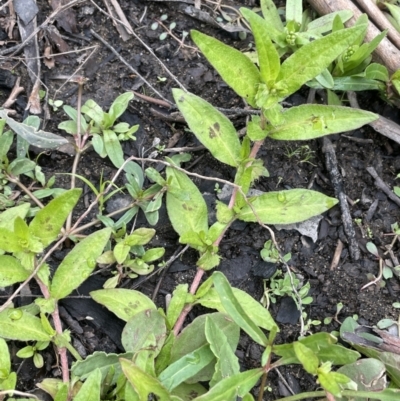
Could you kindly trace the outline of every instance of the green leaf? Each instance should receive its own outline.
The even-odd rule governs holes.
[[[286,3],[286,20],[287,22],[294,21],[300,26],[302,23],[302,15],[303,13],[302,0],[287,0]]]
[[[114,376],[110,385],[115,384],[117,378],[122,372],[119,361],[120,358],[132,358],[132,353],[118,354],[112,353],[111,355],[101,351],[95,351],[93,354],[89,355],[86,359],[74,362],[72,365],[71,370],[72,375],[80,380],[84,380],[94,371],[98,368],[101,373],[104,379],[111,368],[114,372]]]
[[[224,163],[234,167],[238,166],[240,159],[240,142],[235,128],[228,118],[203,99],[180,89],[173,89],[173,95],[177,106],[183,115],[189,127],[193,132],[201,143],[208,149],[215,158]]]
[[[335,77],[333,80],[333,85],[330,89],[337,91],[346,91],[350,90],[354,91],[377,90],[384,90],[385,84],[382,82],[372,79],[362,77],[354,76],[344,77]],[[315,81],[311,81],[306,84],[312,88],[321,89],[325,87],[319,82]]]
[[[158,377],[161,383],[170,391],[182,383],[191,378],[209,364],[214,359],[214,355],[211,351],[209,345],[207,344],[185,355],[178,360],[170,364]]]
[[[218,271],[213,274],[213,280],[216,290],[220,297],[222,305],[230,317],[257,343],[265,346],[268,344],[268,340],[265,335],[261,330],[249,317],[236,298],[228,281],[224,275]]]
[[[114,166],[118,168],[122,166],[124,162],[124,157],[123,152],[120,141],[114,131],[107,129],[103,131],[104,144],[105,150],[107,154]]]
[[[141,258],[144,262],[149,263],[153,262],[161,258],[165,253],[165,249],[160,247],[156,248],[154,248],[147,250],[143,256]]]
[[[117,289],[108,289],[98,290],[90,292],[91,297],[97,302],[103,305],[121,319],[127,321],[136,314],[142,311],[156,308],[155,304],[145,295],[138,291],[119,288]]]
[[[255,96],[257,92],[257,87],[261,80],[259,72],[255,65],[243,54],[239,51],[213,38],[192,29],[191,34],[192,39],[200,49],[204,55],[221,76],[224,81],[240,96],[244,98],[251,106],[255,107]]]
[[[175,324],[186,303],[186,299],[188,292],[188,284],[178,284],[175,288],[172,295],[169,305],[167,309],[167,316],[166,316],[169,327],[173,327]]]
[[[138,367],[131,361],[121,358],[120,361],[122,369],[129,382],[132,386],[139,396],[139,400],[148,400],[149,393],[156,395],[159,401],[170,401],[170,397],[169,393],[165,387],[161,384],[159,380],[153,377],[146,373]]]
[[[2,162],[5,158],[12,145],[14,137],[12,131],[7,131],[0,136],[0,159]],[[4,121],[6,120],[2,120],[0,121]]]
[[[205,234],[208,230],[208,215],[207,206],[204,199],[196,186],[187,175],[171,167],[167,167],[166,171],[169,187],[174,188],[175,192],[173,193],[168,189],[166,197],[166,204],[169,218],[174,229],[180,236],[188,231],[192,231],[200,233],[203,230]]]
[[[247,8],[241,8],[240,11],[250,24],[252,32],[254,36],[259,62],[261,79],[266,83],[268,87],[272,87],[272,85],[275,81],[279,73],[280,67],[280,60],[279,55],[268,34],[268,25],[267,21]]]
[[[307,25],[307,32],[315,35],[319,35],[324,34],[332,30],[333,23],[334,19],[338,16],[342,23],[346,22],[353,16],[353,12],[350,10],[339,10],[341,11],[336,11],[315,19]]]
[[[125,111],[129,105],[129,101],[133,99],[135,97],[134,96],[133,92],[126,92],[126,93],[119,95],[114,101],[111,106],[109,110],[109,114],[111,118],[113,124],[117,118],[121,116]]]
[[[121,341],[125,351],[134,353],[135,354],[142,350],[150,349],[153,355],[153,359],[158,355],[163,345],[167,335],[167,330],[164,317],[155,309],[150,309],[139,312],[129,319],[122,332]]]
[[[351,364],[348,364],[339,368],[336,372],[346,375],[350,379],[357,383],[357,390],[364,391],[373,391],[377,392],[386,388],[386,372],[385,365],[380,361],[374,358],[365,358]]]
[[[104,113],[102,109],[94,100],[90,99],[88,99],[82,107],[81,109],[81,113],[86,115],[92,120],[99,126],[102,126],[103,124],[104,117]]]
[[[274,2],[271,0],[261,0],[260,3],[263,16],[268,25],[273,27],[274,28],[279,32],[283,32],[284,28],[281,18],[277,9]]]
[[[237,288],[232,288],[235,297],[253,322],[258,326],[266,330],[271,330],[278,327],[277,326],[268,310],[263,307],[260,303],[244,291]],[[222,313],[226,313],[219,296],[215,288],[211,288],[195,302],[207,308],[215,309]],[[209,279],[212,279],[212,275]]]
[[[346,107],[307,104],[290,108],[282,114],[285,123],[272,128],[269,132],[269,137],[279,140],[305,140],[312,139],[326,135],[356,129],[377,119],[377,115],[367,111]]]
[[[385,2],[385,5],[389,10],[392,16],[398,25],[400,25],[400,7],[397,6],[389,3],[390,2]]]
[[[217,362],[215,366],[215,372],[211,381],[210,382],[210,387],[212,387],[224,378],[239,373],[240,369],[238,359],[228,343],[225,335],[213,321],[210,317],[206,317],[205,334],[211,350],[217,359]]]
[[[3,338],[0,338],[0,383],[5,378],[11,373],[11,366],[10,355],[7,343],[6,342]]]
[[[183,329],[180,335],[176,338],[171,350],[170,364],[206,345],[208,346],[208,342],[205,333],[206,315],[202,315],[198,317],[190,324]],[[239,340],[239,335],[240,333],[238,325],[231,320],[226,314],[218,313],[213,313],[208,315],[225,335],[228,343],[233,352],[235,351]],[[216,361],[214,357],[211,362],[196,374],[186,381],[189,383],[193,383],[205,381],[209,381],[212,377],[214,373],[214,367]]]
[[[244,397],[255,385],[264,372],[262,368],[257,368],[233,375],[233,376],[223,379],[205,394],[196,398],[196,401],[219,401],[236,400],[236,396]]]
[[[73,248],[63,260],[55,272],[50,289],[50,294],[57,300],[64,298],[81,285],[89,276],[96,266],[96,260],[102,253],[108,241],[112,231],[109,227],[95,232],[84,239]]]
[[[23,251],[23,248],[20,242],[22,242],[21,241],[16,234],[12,231],[8,230],[4,228],[0,228],[0,249],[6,252],[11,252],[9,253]],[[15,224],[15,219],[14,222]]]
[[[29,230],[31,234],[40,239],[43,245],[47,246],[56,239],[60,232],[62,227],[68,216],[72,211],[78,201],[83,190],[76,188],[65,192],[49,202],[43,209],[39,210],[35,217],[29,225]]]
[[[78,392],[74,397],[74,401],[100,401],[101,385],[101,381],[102,377],[100,369],[96,369],[90,374]]]
[[[36,163],[28,159],[24,158],[17,158],[12,161],[7,168],[7,172],[15,176],[19,176],[19,175],[27,173],[35,169]]]
[[[304,189],[294,189],[292,190],[282,191],[276,192],[272,191],[256,197],[249,198],[252,208],[248,205],[243,208],[238,215],[238,219],[249,222],[257,222],[258,220],[254,213],[255,212],[262,223],[267,224],[289,224],[304,221],[314,216],[321,214],[338,203],[337,199],[328,197],[318,192]]]
[[[26,270],[16,258],[11,256],[5,255],[0,255],[0,287],[6,287],[11,285],[15,283],[22,282],[28,278],[30,273]]]
[[[319,360],[315,353],[309,348],[304,345],[300,342],[293,342],[293,346],[296,356],[307,372],[314,375],[317,374],[317,370],[319,365]]]
[[[123,241],[123,242],[131,247],[133,246],[142,245],[146,245],[154,236],[156,232],[154,229],[152,229],[143,227],[133,231],[133,233],[127,236]]]
[[[351,44],[365,33],[367,25],[363,24],[354,27],[338,31],[325,36],[305,45],[299,49],[291,56],[283,62],[277,81],[277,85],[279,84],[282,89],[283,99],[300,89],[304,84],[318,75]]]
[[[8,125],[15,133],[23,138],[30,144],[39,147],[39,148],[50,149],[56,148],[69,142],[66,139],[60,136],[47,132],[41,130],[37,130],[33,127],[27,125],[16,121],[9,117],[8,116],[6,110],[0,110],[0,118],[5,119]]]
[[[19,309],[7,309],[0,313],[0,336],[7,339],[22,341],[48,341],[52,338],[45,330],[40,319],[26,312]]]

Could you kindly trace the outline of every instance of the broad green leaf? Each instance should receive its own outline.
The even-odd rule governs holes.
[[[0,391],[7,390],[13,390],[16,388],[17,380],[17,376],[16,372],[11,372],[8,376],[8,377],[2,380],[0,380]],[[10,401],[12,401],[11,397],[7,399]]]
[[[13,131],[7,131],[0,136],[0,160],[4,160],[7,154],[10,149],[13,142],[14,136],[12,132]],[[4,121],[6,120],[1,120]]]
[[[385,389],[387,384],[386,381],[386,372],[385,365],[379,360],[372,358],[365,358],[351,364],[348,364],[339,368],[336,372],[346,375],[350,379],[357,383],[357,390],[366,391],[380,391]]]
[[[11,373],[11,366],[10,355],[7,343],[6,342],[3,338],[0,338],[0,382]]]
[[[189,384],[185,383],[181,383],[181,384],[172,390],[171,393],[175,396],[181,397],[177,401],[181,400],[182,401],[187,401],[192,400],[201,395],[205,394],[207,391],[205,387],[198,383]]]
[[[94,371],[98,368],[101,371],[103,379],[106,375],[111,367],[115,372],[112,384],[115,383],[117,377],[122,371],[119,362],[119,358],[132,358],[132,353],[116,354],[115,353],[109,354],[101,351],[95,351],[93,354],[89,355],[86,359],[74,362],[71,368],[71,372],[73,376],[79,378],[79,380],[84,380]]]
[[[269,311],[265,308],[256,300],[244,291],[237,288],[232,288],[235,297],[239,302],[250,318],[256,325],[266,330],[271,330],[275,327],[277,327]],[[207,308],[215,309],[222,313],[226,313],[226,311],[222,305],[220,298],[215,288],[210,288],[204,295],[199,298],[196,302]]]
[[[286,3],[286,20],[287,22],[294,21],[300,26],[302,23],[302,17],[303,13],[302,0],[287,0]]]
[[[50,149],[56,148],[69,142],[66,139],[60,136],[47,132],[41,130],[37,130],[33,127],[27,125],[16,121],[7,115],[7,112],[4,110],[0,110],[0,118],[5,119],[8,125],[15,133],[23,138],[30,144],[39,147],[39,148]]]
[[[173,95],[177,106],[183,115],[189,127],[193,132],[201,143],[206,147],[215,158],[222,162],[231,166],[237,167],[240,160],[240,142],[235,128],[228,118],[203,99],[180,89],[173,89]]]
[[[334,79],[328,69],[325,69],[322,73],[318,75],[315,79],[322,87],[328,89],[332,89],[334,85]]]
[[[178,284],[175,288],[172,295],[169,305],[167,309],[167,313],[166,317],[169,327],[173,327],[175,324],[186,303],[186,299],[188,294],[188,284]]]
[[[249,222],[257,222],[259,220],[265,224],[289,224],[304,221],[314,216],[321,214],[338,203],[337,199],[328,197],[321,193],[315,191],[303,189],[292,189],[294,190],[276,191],[272,191],[249,199],[251,206],[247,205],[239,212],[238,219]]]
[[[135,97],[134,96],[133,92],[126,92],[126,93],[119,95],[114,101],[111,106],[109,110],[109,114],[114,124],[115,120],[123,114],[127,108],[129,104],[129,101],[133,99]]]
[[[196,398],[196,401],[220,401],[235,400],[236,396],[243,397],[255,386],[257,382],[264,372],[262,368],[257,368],[236,374],[222,380],[212,388],[205,394]]]
[[[170,363],[174,362],[200,348],[204,345],[208,345],[207,339],[205,333],[206,314],[198,317],[190,324],[183,329],[180,335],[176,338],[171,350],[171,356]],[[226,314],[218,313],[213,313],[208,315],[225,335],[228,343],[233,352],[235,351],[239,340],[239,335],[240,333],[238,325],[231,320]],[[208,381],[213,377],[216,359],[214,357],[211,362],[201,370],[194,376],[186,382],[193,383],[204,381]]]
[[[387,68],[383,65],[376,63],[371,63],[365,70],[365,77],[368,79],[375,79],[379,80],[383,82],[387,82],[389,79],[389,74]]]
[[[259,72],[255,65],[243,54],[239,51],[211,37],[194,30],[191,30],[191,38],[200,49],[204,55],[221,76],[224,81],[240,96],[244,98],[251,106],[255,107],[255,96],[257,92],[257,87],[261,80]]]
[[[240,11],[245,18],[250,23],[252,32],[254,36],[258,57],[261,78],[268,87],[272,87],[272,85],[275,81],[279,73],[280,67],[280,57],[268,34],[268,23],[256,13],[246,8],[241,8]]]
[[[303,46],[282,63],[277,82],[282,91],[282,99],[299,90],[304,84],[318,75],[349,46],[356,40],[364,34],[367,26],[366,24],[356,26],[332,33]]]
[[[148,347],[153,353],[153,358],[155,358],[159,353],[163,345],[167,335],[167,330],[164,317],[155,309],[150,309],[137,313],[130,319],[129,319],[122,332],[121,341],[126,352],[136,353],[147,348]],[[155,344],[153,341],[155,338]]]
[[[301,343],[297,341],[293,343],[293,348],[298,359],[308,373],[313,375],[317,374],[317,370],[319,365],[319,360],[315,353],[309,348]]]
[[[228,281],[224,275],[218,271],[213,274],[213,280],[215,288],[220,297],[223,306],[227,313],[239,326],[242,329],[256,342],[265,346],[268,344],[268,340],[262,331],[249,317],[236,298]]]
[[[334,91],[346,91],[350,90],[354,91],[377,90],[384,90],[386,85],[382,82],[372,79],[355,76],[345,77],[337,77],[333,78],[333,85],[330,89]],[[307,83],[307,86],[317,89],[322,89],[327,87],[318,82],[313,80]],[[359,111],[364,111],[363,109]]]
[[[73,248],[63,260],[55,272],[50,289],[50,294],[57,300],[64,298],[81,285],[89,276],[96,267],[96,260],[102,253],[108,241],[112,231],[109,227],[95,232],[84,239]]]
[[[43,209],[39,210],[35,217],[29,225],[29,230],[31,234],[40,239],[43,245],[47,246],[57,238],[68,216],[72,211],[78,201],[83,190],[76,188],[65,192],[56,198],[50,201]]]
[[[397,6],[389,3],[390,2],[385,2],[385,5],[389,10],[391,14],[391,15],[398,25],[400,25],[400,7]]]
[[[19,176],[19,175],[27,173],[35,169],[36,163],[26,158],[17,158],[12,161],[7,168],[7,172],[15,176]]]
[[[170,395],[168,391],[162,384],[158,379],[146,373],[138,367],[131,361],[121,358],[120,361],[123,372],[127,379],[139,396],[139,399],[144,401],[148,399],[149,394],[153,394],[156,395],[159,401],[171,401]]]
[[[45,330],[40,319],[20,309],[6,309],[0,313],[0,337],[7,339],[22,341],[48,341],[52,338]]]
[[[13,231],[5,229],[6,228],[0,228],[0,249],[6,252],[11,252],[9,253],[23,251],[23,248],[18,237]],[[15,224],[15,219],[14,222]]]
[[[224,378],[239,373],[240,369],[238,359],[228,343],[225,335],[213,321],[210,317],[206,317],[205,334],[211,350],[217,359],[217,362],[215,366],[215,372],[211,381],[210,382],[210,387],[212,387]]]
[[[261,0],[260,2],[262,13],[264,18],[268,24],[268,25],[272,26],[278,31],[283,32],[284,28],[281,18],[275,4],[272,0]]]
[[[143,256],[141,258],[143,262],[149,263],[153,262],[161,258],[165,253],[165,249],[160,247],[156,248],[154,248],[147,250]]]
[[[101,381],[102,377],[100,369],[97,369],[91,373],[83,384],[79,391],[74,397],[74,401],[100,401],[101,385]]]
[[[317,138],[326,135],[356,129],[377,119],[377,115],[367,111],[346,107],[306,104],[299,106],[290,108],[281,115],[283,115],[284,123],[271,129],[268,136],[273,139],[282,140],[305,140]]]
[[[24,220],[28,213],[30,208],[30,204],[28,203],[24,203],[17,206],[7,209],[0,214],[0,228],[4,228],[11,231],[14,229],[14,222],[17,217],[19,217]]]
[[[104,117],[104,113],[101,107],[92,99],[88,99],[82,107],[81,109],[81,113],[86,115],[92,120],[99,126],[102,126]]]
[[[11,256],[5,255],[0,255],[0,287],[6,287],[11,285],[15,283],[22,282],[28,278],[30,273],[26,270],[16,258]]]
[[[182,383],[191,378],[198,373],[210,363],[214,359],[214,355],[210,349],[209,345],[207,344],[185,355],[178,360],[172,363],[160,374],[158,378],[163,385],[170,391]]]
[[[133,231],[133,233],[124,238],[123,242],[130,247],[140,245],[146,245],[154,236],[156,232],[154,229],[152,229],[143,227]]]
[[[91,297],[97,302],[103,305],[121,319],[127,321],[136,314],[142,311],[156,308],[155,304],[145,295],[138,291],[119,288],[117,289],[108,289],[98,290],[90,292]]]
[[[104,144],[105,150],[107,154],[114,166],[118,168],[122,166],[124,162],[124,157],[123,152],[120,141],[114,131],[107,129],[103,131]]]
[[[173,193],[168,189],[166,197],[166,204],[169,218],[174,229],[180,236],[188,231],[192,231],[200,233],[203,230],[205,234],[208,230],[208,215],[207,206],[203,197],[196,186],[187,175],[171,167],[167,167],[166,172],[169,185],[177,191]]]
[[[350,10],[339,10],[341,11],[336,11],[315,19],[309,23],[308,22],[307,28],[307,32],[316,35],[324,34],[332,30],[333,22],[337,15],[343,23],[348,21],[353,15],[353,12]]]

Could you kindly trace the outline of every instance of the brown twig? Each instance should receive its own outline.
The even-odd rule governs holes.
[[[369,174],[375,179],[375,186],[379,189],[383,191],[389,198],[399,206],[400,206],[400,198],[393,193],[393,192],[384,182],[379,176],[376,171],[373,167],[367,167],[366,169]]]
[[[9,108],[13,105],[16,100],[18,95],[24,91],[24,88],[20,86],[19,86],[21,79],[22,78],[18,77],[12,90],[8,98],[1,107],[6,109]]]

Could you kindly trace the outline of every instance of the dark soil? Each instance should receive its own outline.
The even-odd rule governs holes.
[[[373,325],[383,318],[397,319],[399,313],[391,306],[399,297],[400,289],[397,277],[386,281],[385,287],[373,285],[361,292],[361,287],[370,281],[366,274],[378,275],[379,263],[365,248],[367,241],[373,241],[383,253],[392,240],[391,225],[400,219],[399,207],[374,185],[374,180],[365,169],[372,165],[384,182],[392,188],[400,168],[400,146],[366,127],[346,136],[338,135],[332,137],[353,221],[359,219],[359,225],[355,225],[361,256],[358,260],[351,260],[338,205],[326,213],[320,223],[316,242],[294,230],[276,231],[276,239],[285,253],[292,252],[291,269],[311,283],[313,303],[305,308],[309,319],[321,321],[335,314],[337,303],[342,302],[344,307],[339,316],[340,321],[357,314],[362,324]],[[77,74],[90,78],[83,91],[83,102],[92,98],[106,109],[119,94],[132,89],[157,99],[150,89],[109,50],[91,35],[90,28],[102,37],[164,96],[172,102],[171,89],[178,86],[153,56],[134,38],[122,41],[110,19],[88,2],[74,8],[78,32],[70,34],[55,22],[71,51],[68,55],[57,57],[55,67],[51,70],[42,64],[42,79],[49,89],[49,96],[76,108],[77,102],[77,85],[53,77]],[[149,27],[164,14],[168,15],[167,23],[176,22],[175,34],[180,37],[182,32],[197,29],[240,49],[246,49],[252,39],[240,40],[237,33],[230,33],[192,18],[184,10],[193,2],[129,0],[119,0],[120,5],[136,32],[186,88],[216,106],[227,109],[244,107],[243,101],[232,92],[200,54],[186,47],[179,48],[179,43],[170,36],[160,42],[161,27],[154,31]],[[321,144],[318,140],[302,143],[288,143],[269,140],[258,153],[270,173],[270,177],[260,179],[255,187],[263,191],[295,188],[309,188],[334,196]],[[270,237],[268,232],[256,224],[237,223],[227,233],[221,244],[222,262],[219,269],[225,273],[233,285],[260,299],[263,293],[263,281],[255,270],[260,261],[259,251]],[[97,350],[116,353],[121,350],[120,335],[124,323],[88,298],[71,297],[62,302],[64,324],[72,330],[74,345],[87,354]],[[124,143],[126,155],[148,155],[154,139],[158,137],[167,148],[199,145],[194,136],[185,130],[185,124],[161,118],[153,109],[168,116],[171,111],[136,97],[121,120],[140,125],[136,142]],[[157,293],[156,302],[161,308],[165,306],[165,295],[171,293],[178,283],[190,283],[195,273],[196,253],[189,251],[169,268]],[[51,350],[44,353],[45,367],[38,371],[28,359],[20,366],[18,390],[32,390],[35,383],[46,377],[59,377],[54,354]],[[232,170],[217,162],[204,150],[193,152],[193,159],[183,167],[195,173],[232,180]],[[101,172],[109,179],[115,171],[112,164],[89,150],[81,160],[78,172],[94,183],[99,183]],[[278,299],[271,307],[271,314],[280,321],[281,332],[276,340],[281,343],[295,340],[299,334],[299,323],[288,324],[292,317],[287,312],[287,300]],[[7,57],[2,59],[2,68],[12,68],[26,92],[20,95],[15,105],[18,120],[22,120],[31,84],[24,64]],[[73,156],[54,150],[41,156],[38,161],[47,176],[71,171]],[[152,244],[166,247],[166,261],[180,246],[164,212],[157,226],[157,238]],[[315,390],[315,381],[300,368],[280,369],[295,391]],[[398,121],[398,111],[384,104],[375,92],[361,94],[362,107]],[[244,336],[240,343],[238,354],[244,367],[258,366],[261,350]],[[136,288],[151,296],[161,276],[153,275],[121,283],[126,288]],[[45,121],[45,130],[63,135],[56,126],[67,118],[61,109],[55,113],[50,107],[51,117]],[[92,276],[78,292],[83,296],[93,289],[99,289],[110,274],[104,273]],[[272,390],[264,399],[276,399],[287,391],[277,375],[272,372],[269,383]],[[211,205],[215,202],[214,182],[195,180]],[[83,66],[77,61],[82,55],[78,50],[97,44],[98,49]],[[47,1],[38,0],[38,26],[51,12]],[[330,270],[330,266],[339,238],[344,244],[338,266]],[[307,163],[303,156],[288,156],[306,143],[313,155]],[[306,101],[309,90],[305,89],[287,100],[288,104],[300,104]],[[339,330],[338,322],[312,327],[311,332]],[[255,6],[255,0],[223,2],[234,7]],[[55,186],[68,187],[68,177],[57,175]],[[238,129],[245,127],[245,119],[240,117],[233,120]],[[2,90],[1,103],[8,97],[9,90]],[[67,250],[60,250],[55,256],[61,260]],[[203,10],[212,14],[213,5],[209,4]],[[192,319],[202,310],[196,309],[188,317]],[[398,255],[399,247],[397,243],[393,249],[394,255]],[[375,201],[377,205],[375,212],[369,210]],[[143,217],[139,217],[139,224],[145,224]],[[103,2],[96,1],[100,8],[104,8]],[[43,54],[43,38],[39,43]],[[188,37],[184,43],[193,45]],[[87,198],[92,196],[86,187]],[[18,367],[22,360],[16,359]]]

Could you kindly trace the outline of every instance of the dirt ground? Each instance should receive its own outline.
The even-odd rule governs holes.
[[[379,263],[366,249],[365,244],[371,240],[383,253],[392,240],[391,225],[400,219],[399,207],[377,188],[366,168],[372,166],[384,182],[392,188],[400,168],[400,146],[367,127],[356,131],[332,137],[351,212],[361,253],[359,260],[351,260],[338,206],[328,211],[319,224],[316,242],[295,230],[276,230],[277,240],[283,250],[292,253],[290,264],[293,270],[311,284],[312,304],[305,307],[309,319],[323,321],[325,317],[334,315],[339,301],[344,305],[338,320],[357,315],[361,324],[372,325],[384,318],[398,319],[398,311],[391,305],[399,299],[400,290],[398,278],[387,279],[385,287],[372,285],[361,292],[361,287],[370,281],[366,274],[378,275]],[[102,13],[105,3],[95,0],[96,7],[88,1],[73,8],[77,28],[70,33],[58,22],[54,22],[69,49],[69,54],[54,57],[55,65],[50,69],[42,62],[41,79],[48,88],[49,97],[77,107],[77,85],[58,78],[76,74],[90,78],[83,90],[83,101],[93,99],[106,109],[119,94],[131,90],[153,98],[160,99],[143,81],[93,35],[92,30],[106,41],[166,99],[172,102],[171,89],[177,85],[155,58],[135,37],[123,41],[108,16]],[[189,46],[194,46],[188,36],[183,47],[172,36],[159,40],[164,28],[151,29],[152,24],[166,14],[166,26],[175,21],[174,36],[181,38],[182,32],[197,29],[240,49],[248,49],[252,38],[240,39],[238,32],[229,32],[192,17],[188,11],[194,1],[166,1],[120,0],[119,4],[136,33],[185,88],[218,107],[226,109],[245,107],[243,101],[232,92],[203,57]],[[258,180],[256,188],[263,191],[296,188],[309,188],[334,196],[320,141],[284,142],[268,140],[259,154],[271,176]],[[256,224],[236,223],[227,233],[221,244],[222,262],[219,269],[225,273],[233,285],[246,291],[258,300],[262,297],[263,289],[259,252],[270,237],[268,232]],[[175,119],[174,110],[136,96],[121,120],[140,125],[136,142],[124,143],[124,154],[141,156],[151,154],[153,139],[158,138],[165,147],[198,147],[199,143],[182,122]],[[87,298],[71,297],[62,302],[65,325],[71,327],[75,344],[88,354],[96,350],[120,352],[120,334],[124,323]],[[165,295],[171,293],[178,283],[190,283],[195,271],[195,252],[188,251],[168,269],[156,295],[156,304],[165,307]],[[53,352],[48,350],[44,354],[45,366],[40,370],[35,369],[29,360],[23,363],[16,357],[15,362],[19,369],[19,390],[31,390],[36,382],[59,374]],[[193,159],[184,167],[195,173],[232,180],[233,170],[217,162],[205,150],[193,151]],[[280,324],[279,343],[296,340],[300,328],[285,301],[278,297],[277,303],[271,305],[271,312]],[[98,184],[102,170],[105,177],[111,177],[115,170],[111,163],[89,150],[82,158],[78,172]],[[18,121],[26,116],[27,95],[32,87],[24,62],[5,57],[0,60],[2,69],[12,67],[26,91],[19,96],[15,106]],[[169,223],[164,210],[156,227],[157,235],[152,244],[166,247],[166,260],[179,249],[178,237]],[[42,155],[38,161],[47,176],[71,171],[73,157],[65,153],[54,151]],[[398,111],[383,103],[375,92],[360,93],[360,102],[363,108],[383,115],[399,123]],[[280,371],[295,391],[313,390],[315,381],[299,368],[287,368]],[[259,366],[260,349],[244,336],[240,342],[238,354],[244,367]],[[139,289],[150,296],[153,292],[160,275],[123,281],[123,287]],[[49,107],[50,117],[45,122],[45,130],[65,136],[56,126],[67,117],[61,109],[55,112]],[[99,289],[109,276],[108,272],[92,276],[78,292],[83,296],[93,289]],[[271,392],[264,398],[270,400],[286,394],[281,379],[273,372],[270,377]],[[215,183],[197,180],[197,184],[212,206],[216,199]],[[39,26],[51,12],[48,0],[37,0]],[[289,106],[306,102],[309,89],[305,88],[287,100]],[[329,268],[339,240],[344,244],[338,265],[333,269]],[[255,6],[255,0],[225,1],[221,3],[232,7]],[[43,29],[40,34],[39,47],[42,55],[50,36],[49,29]],[[338,330],[339,324],[334,322],[328,325],[312,326],[311,332]],[[232,119],[238,130],[245,126],[245,116]],[[69,182],[65,176],[57,176],[56,186],[65,186]],[[205,11],[214,16],[214,4],[206,2]],[[2,88],[0,103],[8,97],[10,89]],[[192,320],[202,309],[195,309],[188,317]],[[55,256],[61,260],[66,252],[60,250]],[[400,245],[395,245],[393,252],[398,255]],[[138,218],[138,225],[145,223],[143,217]],[[85,48],[96,46],[95,53]],[[300,149],[303,153],[290,155]],[[17,26],[13,29],[18,39]]]

